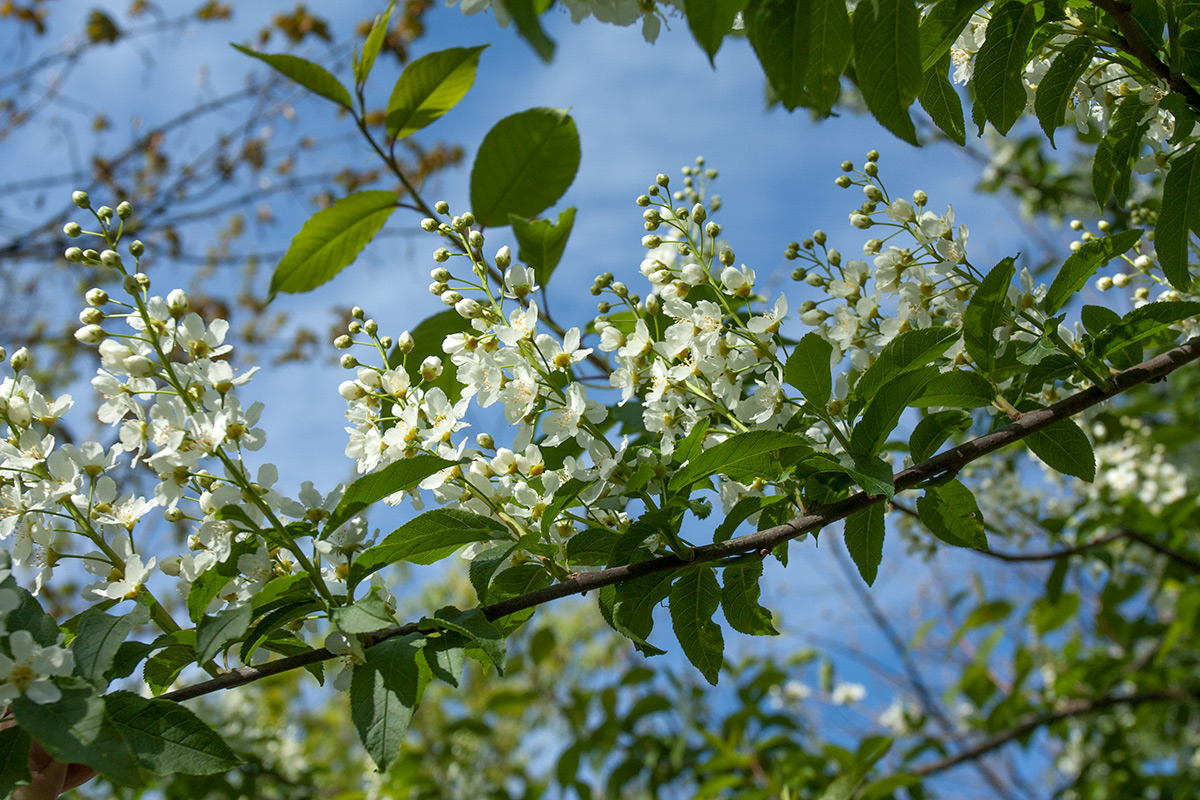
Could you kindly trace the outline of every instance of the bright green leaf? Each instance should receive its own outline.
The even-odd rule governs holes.
[[[544,63],[552,59],[556,44],[547,37],[541,25],[539,17],[553,2],[553,0],[504,0],[504,6],[513,20],[519,34],[534,50]]]
[[[240,45],[230,43],[232,47],[244,54],[262,61],[287,77],[318,95],[330,100],[348,110],[352,109],[352,100],[348,91],[334,76],[321,66],[296,56],[285,54],[272,54],[258,53]]]
[[[1143,234],[1142,229],[1132,229],[1110,236],[1084,242],[1081,247],[1069,256],[1050,285],[1042,304],[1044,312],[1048,315],[1053,315],[1077,292],[1084,287],[1095,272],[1114,258],[1126,252],[1140,240]]]
[[[204,664],[218,654],[225,645],[238,639],[247,631],[252,619],[252,608],[248,603],[240,606],[223,610],[201,619],[196,630],[196,658],[199,663]]]
[[[1156,227],[1155,248],[1164,272],[1172,287],[1180,291],[1187,291],[1191,284],[1189,265],[1189,241],[1191,233],[1200,229],[1200,166],[1195,147],[1171,160],[1171,168],[1164,181],[1161,210]]]
[[[688,25],[696,40],[709,57],[710,63],[714,63],[714,58],[723,40],[731,31],[735,16],[746,5],[746,0],[684,0],[684,10]]]
[[[773,463],[778,468],[778,452],[791,450],[810,451],[809,441],[800,435],[768,430],[757,430],[735,435],[724,441],[705,450],[688,464],[677,472],[670,482],[671,492],[681,492],[698,481],[718,473],[737,479],[761,472]]]
[[[794,347],[786,362],[784,376],[787,383],[800,391],[807,400],[822,409],[828,404],[832,388],[831,367],[832,345],[815,332],[809,332]]]
[[[395,626],[397,622],[394,611],[390,610],[378,587],[372,586],[368,594],[348,605],[340,606],[332,610],[331,615],[336,628],[344,633],[355,634],[368,633]]]
[[[402,139],[434,122],[455,106],[472,87],[484,45],[470,48],[450,48],[422,56],[406,66],[394,87],[386,109],[386,126],[390,138]]]
[[[215,731],[184,706],[170,701],[144,698],[130,692],[122,691],[104,696],[105,706],[113,725],[134,751],[142,767],[159,776],[170,776],[176,774],[203,775],[227,772],[242,762]]]
[[[475,542],[489,541],[505,530],[502,524],[487,517],[456,509],[438,508],[424,513],[397,528],[376,545],[364,551],[352,564],[349,583],[352,587],[372,573],[388,565],[401,561],[422,565],[432,564],[448,556],[464,545]]]
[[[395,461],[376,471],[360,477],[348,486],[326,523],[322,538],[326,538],[332,532],[370,506],[397,492],[410,490],[416,487],[420,482],[444,469],[453,466],[457,463],[428,454],[418,454],[412,457]]]
[[[1094,45],[1088,36],[1073,37],[1056,57],[1038,86],[1034,101],[1034,108],[1042,128],[1053,146],[1055,129],[1063,124],[1068,104],[1080,78],[1091,63],[1094,53]]]
[[[381,772],[385,772],[396,758],[414,711],[414,707],[406,705],[396,693],[388,689],[380,672],[369,664],[354,665],[349,696],[352,720],[365,748]]]
[[[1010,257],[1002,260],[988,273],[974,293],[963,315],[963,327],[964,343],[969,354],[977,365],[985,372],[989,372],[994,368],[995,356],[999,343],[994,330],[1009,321],[1012,312],[1008,300],[1008,289],[1015,272],[1015,260]]]
[[[950,139],[961,146],[966,144],[966,131],[961,99],[949,79],[950,58],[948,54],[925,72],[921,88],[918,95],[918,100],[938,128]]]
[[[630,638],[636,648],[646,656],[660,654],[665,652],[648,643],[647,639],[653,628],[653,610],[669,595],[673,574],[667,570],[616,584],[612,607],[612,623],[617,631]]]
[[[1131,182],[1131,174],[1141,150],[1143,137],[1150,124],[1147,114],[1148,106],[1135,94],[1121,100],[1111,121],[1107,132],[1097,147],[1093,160],[1092,181],[1094,197],[1102,211],[1110,196],[1115,195],[1117,204],[1123,207],[1128,198]]]
[[[925,366],[899,375],[883,385],[867,405],[860,420],[856,423],[850,437],[850,448],[853,453],[869,456],[877,453],[896,426],[904,410],[920,397],[927,383],[940,373],[936,366]]]
[[[964,370],[953,370],[933,377],[925,387],[921,396],[911,402],[911,406],[924,408],[937,406],[963,408],[974,408],[988,406],[996,399],[997,392],[989,381],[977,373]]]
[[[881,387],[898,376],[926,365],[941,357],[959,338],[960,333],[957,328],[946,326],[918,328],[902,332],[882,348],[875,360],[861,375],[853,388],[854,408],[873,399]]]
[[[950,49],[977,10],[984,4],[984,0],[939,0],[920,22],[919,32],[922,72],[926,72],[949,53]]]
[[[356,84],[360,86],[365,82],[373,67],[375,61],[386,37],[391,14],[394,8],[395,0],[390,0],[387,7],[382,15],[377,15],[364,43],[362,52],[355,64],[355,74]]]
[[[574,180],[580,161],[579,137],[574,121],[565,109],[535,108],[503,118],[485,136],[478,150],[471,173],[470,188],[471,205],[478,223],[487,227],[497,227],[507,225],[510,213],[527,219],[535,217],[558,200]]]
[[[97,608],[88,609],[81,616],[71,648],[74,659],[74,674],[98,686],[105,683],[104,675],[112,665],[115,656],[122,643],[137,625],[146,623],[148,616],[146,607],[139,605],[136,610],[122,617],[114,617],[104,613]]]
[[[1126,347],[1133,345],[1141,346],[1141,343],[1166,331],[1170,326],[1187,319],[1200,316],[1200,302],[1192,301],[1159,301],[1139,307],[1128,313],[1118,322],[1110,325],[1095,338],[1094,345],[1096,352],[1102,357],[1108,357]]]
[[[909,441],[910,452],[914,462],[919,463],[933,456],[948,438],[969,429],[972,421],[970,415],[960,409],[948,409],[925,416],[915,427]]]
[[[442,629],[452,631],[467,638],[481,649],[500,675],[504,674],[506,663],[506,649],[503,634],[478,608],[463,611],[449,605],[437,611],[433,619],[427,618],[422,619],[419,626],[420,630]]]
[[[923,524],[939,539],[953,546],[971,548],[986,551],[988,547],[983,518],[973,494],[967,487],[957,480],[952,480],[940,486],[926,488],[924,495],[917,502],[917,510]]]
[[[509,221],[519,247],[518,258],[534,271],[537,284],[545,288],[554,272],[563,254],[575,220],[576,209],[572,207],[561,211],[555,223],[548,220],[527,220],[515,215],[509,215]]]
[[[867,585],[872,585],[878,573],[878,567],[882,560],[882,552],[885,533],[885,503],[877,502],[848,516],[844,523],[844,537],[847,549]]]

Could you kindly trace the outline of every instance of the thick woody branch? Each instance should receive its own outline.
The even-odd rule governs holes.
[[[1161,60],[1139,30],[1136,22],[1132,15],[1132,5],[1126,0],[1091,0],[1092,4],[1109,14],[1117,26],[1123,40],[1117,46],[1136,59],[1173,91],[1183,96],[1192,110],[1200,114],[1200,92],[1184,79],[1182,75],[1172,72],[1169,66]]]
[[[778,526],[717,543],[694,548],[690,560],[671,554],[627,565],[592,572],[525,594],[481,607],[487,618],[494,620],[574,594],[581,594],[649,575],[752,553],[766,555],[777,545],[841,520],[860,510],[884,501],[885,497],[859,493]],[[914,488],[935,477],[956,472],[969,463],[1019,441],[1037,431],[1071,417],[1140,384],[1159,379],[1200,357],[1200,337],[1195,337],[1183,344],[1113,376],[1108,390],[1093,386],[1050,406],[1023,414],[1012,424],[934,456],[924,462],[894,475],[896,493]],[[164,699],[181,701],[237,686],[336,657],[323,647],[304,654],[284,658],[259,666],[237,668],[212,680],[160,695]],[[366,647],[390,638],[416,632],[417,623],[410,623],[367,636]]]

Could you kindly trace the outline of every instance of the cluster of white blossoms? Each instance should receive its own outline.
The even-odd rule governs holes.
[[[644,40],[652,43],[656,40],[668,12],[678,13],[683,0],[562,0],[562,4],[569,10],[572,21],[577,24],[592,15],[599,21],[625,27],[641,21]],[[446,6],[458,5],[464,15],[473,15],[492,8],[499,25],[507,27],[512,18],[502,2],[491,0],[446,0]]]
[[[1164,508],[1189,495],[1187,473],[1166,460],[1165,446],[1154,443],[1146,423],[1141,419],[1125,416],[1120,419],[1119,435],[1104,439],[1110,435],[1103,423],[1098,422],[1093,425],[1093,433],[1100,441],[1095,447],[1097,469],[1096,480],[1086,488],[1088,503],[1120,504],[1126,498],[1136,499],[1153,514],[1160,514]]]
[[[5,567],[0,569],[0,706],[6,706],[20,695],[37,704],[53,703],[61,699],[61,691],[53,678],[70,676],[73,670],[73,654],[63,646],[63,638],[60,633],[57,643],[47,646],[38,645],[30,631],[21,629],[9,632],[6,623],[10,613],[19,609],[22,603],[18,591],[10,586],[11,571]]]

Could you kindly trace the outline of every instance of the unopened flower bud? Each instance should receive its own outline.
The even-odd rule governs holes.
[[[1097,226],[1100,231],[1104,233],[1108,233],[1112,227],[1111,223],[1107,220],[1098,220]]]
[[[707,212],[702,203],[696,203],[691,210],[692,219],[698,224],[703,222],[707,217]]]
[[[449,205],[447,201],[441,200],[436,202],[434,208],[435,212],[439,214],[444,215],[448,214],[449,210]]]
[[[114,213],[112,208],[107,206],[102,206],[95,211],[98,218],[104,221],[107,221],[111,219]]]
[[[1151,259],[1146,255],[1143,254],[1137,257],[1134,261],[1134,266],[1141,271],[1147,271],[1152,267],[1153,263]]]
[[[72,194],[72,200],[74,204],[80,208],[85,209],[90,206],[90,202],[88,194],[83,191],[74,191]]]
[[[419,226],[426,232],[432,233],[438,230],[439,225],[437,221],[431,218],[423,218]]]
[[[627,298],[629,293],[628,288],[624,283],[617,281],[619,282],[613,282],[611,286],[612,291],[619,297],[623,298]]]
[[[876,186],[872,184],[869,184],[863,188],[864,194],[869,200],[877,202],[883,199],[882,191]]]
[[[836,249],[832,248],[827,251],[827,259],[830,264],[836,266],[841,264],[841,253]]]
[[[347,325],[347,329],[350,335],[356,335],[362,332],[362,324],[360,320],[356,319],[352,319]]]
[[[661,245],[661,239],[656,235],[651,234],[643,237],[642,242],[643,247],[650,249],[656,248]]]
[[[132,216],[133,210],[132,205],[127,201],[123,201],[116,207],[116,213],[119,218],[123,220],[127,219]]]
[[[442,369],[442,360],[436,356],[428,356],[422,362],[420,366],[420,373],[423,378],[428,381],[432,381],[441,375]]]
[[[847,188],[852,185],[852,183],[849,177],[845,175],[840,175],[835,180],[835,185],[841,188]]]
[[[484,244],[484,237],[482,233],[478,231],[472,231],[468,237],[468,244],[473,248],[477,250],[481,249]]]
[[[334,339],[333,345],[337,349],[347,349],[352,346],[353,342],[352,338],[348,335],[343,334]]]
[[[1125,273],[1118,273],[1112,277],[1113,285],[1119,288],[1125,288],[1130,282],[1130,276]]]
[[[849,218],[852,225],[860,229],[865,229],[871,227],[873,223],[871,218],[861,213],[856,212],[849,215]]]
[[[133,277],[137,284],[143,290],[149,290],[151,283],[150,279],[147,274],[139,272],[134,274]]]
[[[386,350],[392,349],[393,341],[390,336],[384,336],[379,339],[380,346]]]
[[[864,243],[863,249],[864,255],[871,255],[878,254],[882,248],[882,241],[876,238],[866,240],[868,241]]]
[[[877,165],[873,162],[868,162],[864,167],[863,171],[867,176],[872,177],[876,177],[878,173],[878,169]]]
[[[448,290],[448,285],[444,282],[439,282],[435,281],[430,284],[428,288],[431,294],[439,296]]]
[[[92,307],[87,307],[80,312],[78,317],[82,325],[98,325],[104,320],[105,316],[98,308]]]
[[[818,287],[823,286],[825,282],[824,278],[820,275],[816,273],[808,273],[804,280],[810,286]]]
[[[476,439],[477,445],[481,448],[491,450],[489,449],[494,449],[495,444],[492,435],[485,432],[476,435]]]
[[[164,557],[158,564],[160,570],[165,574],[176,578],[180,574],[182,565],[182,557],[178,555]],[[164,511],[164,518],[169,522],[177,522],[183,519],[183,512],[177,508]]]
[[[90,263],[94,263],[99,262],[100,258],[99,252],[90,248],[83,251],[83,258]]]
[[[378,323],[373,319],[367,319],[363,324],[363,328],[368,335],[375,336],[378,331]]]
[[[651,294],[646,299],[645,305],[647,313],[654,315],[658,314],[661,309],[661,301],[657,295]]]
[[[29,351],[26,347],[22,347],[13,353],[9,362],[12,369],[16,372],[18,372],[28,367],[31,361],[31,355]]]
[[[459,292],[451,290],[446,290],[439,296],[444,305],[452,307],[456,305],[463,297]]]
[[[472,298],[464,298],[455,303],[455,309],[457,313],[465,319],[473,319],[479,316],[481,311],[481,307],[479,303]]]
[[[117,268],[121,266],[122,262],[120,254],[114,250],[106,249],[100,255],[100,262],[106,266],[113,268]]]
[[[345,369],[352,369],[357,367],[359,363],[355,357],[351,354],[347,353],[342,355],[340,359],[340,365]]]
[[[134,275],[128,274],[123,277],[122,284],[124,290],[127,294],[134,295],[138,294],[141,288]]]
[[[139,259],[145,252],[145,245],[139,240],[134,240],[129,247],[129,251],[132,256]]]
[[[89,324],[82,327],[77,330],[74,335],[79,342],[86,345],[95,345],[100,343],[107,335],[103,328],[99,325],[95,324]]]
[[[65,250],[64,256],[67,261],[73,263],[80,263],[84,261],[84,253],[82,249],[78,247],[70,247]]]
[[[109,298],[106,291],[101,288],[92,288],[86,292],[85,297],[86,301],[91,305],[97,307],[103,306],[108,302]]]
[[[928,201],[928,195],[922,190],[916,190],[913,194],[913,202],[918,206],[924,206]]]
[[[82,234],[82,227],[76,222],[72,221],[65,224],[63,228],[63,233],[70,238],[76,238]]]
[[[434,260],[439,263],[443,263],[449,259],[451,254],[449,250],[445,248],[439,248],[434,251],[433,256]]]
[[[807,270],[802,267],[798,267],[792,271],[791,278],[796,281],[800,281],[804,280],[807,276]]]
[[[495,256],[495,263],[497,267],[502,270],[507,268],[511,264],[512,256],[510,248],[506,245],[498,250]]]
[[[366,392],[364,388],[356,381],[352,380],[347,380],[339,384],[338,391],[339,395],[348,401],[355,401],[365,396]]]
[[[406,330],[401,334],[397,343],[397,348],[401,353],[406,354],[410,353],[415,348],[415,341],[410,332]]]
[[[176,288],[169,293],[166,300],[168,309],[173,318],[178,319],[187,314],[190,308],[190,302],[188,297],[182,289]]]
[[[1083,229],[1083,224],[1081,220],[1077,219],[1072,219],[1069,224],[1070,228],[1077,231]]]
[[[154,363],[144,356],[134,354],[124,360],[124,367],[128,374],[136,378],[147,377],[155,372]]]
[[[663,173],[659,173],[656,177],[656,181],[657,185],[664,188],[668,187],[669,183],[669,177]]]
[[[732,266],[736,259],[733,251],[726,247],[721,250],[719,257],[720,262],[725,266]]]
[[[637,197],[635,201],[637,205],[641,207],[645,207],[649,205],[651,201],[649,195],[642,194]]]
[[[472,212],[468,211],[461,215],[460,219],[465,228],[469,228],[474,225],[476,220]]]

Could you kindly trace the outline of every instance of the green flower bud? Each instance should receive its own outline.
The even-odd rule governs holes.
[[[638,196],[635,201],[637,205],[642,207],[649,206],[651,201],[648,195],[643,194]]]
[[[841,256],[839,250],[830,248],[827,252],[827,259],[830,264],[836,266],[841,264]]]
[[[924,206],[928,201],[927,194],[922,190],[916,190],[913,194],[913,200],[916,206]]]
[[[102,311],[95,307],[87,307],[80,312],[78,317],[81,324],[86,325],[98,325],[103,322],[105,316]]]
[[[113,250],[105,250],[100,255],[100,262],[106,266],[113,268],[117,268],[121,266],[122,262],[120,254]]]
[[[874,162],[870,162],[865,165],[863,172],[868,176],[872,178],[878,176],[878,167]]]
[[[347,370],[356,368],[359,363],[355,357],[351,354],[347,353],[342,355],[340,359],[340,365]]]
[[[19,372],[28,367],[31,362],[31,355],[29,351],[26,347],[22,347],[12,354],[9,363],[14,372]]]
[[[348,324],[347,329],[350,335],[356,335],[362,332],[362,325],[360,321],[355,319]]]
[[[853,171],[854,167],[853,163],[848,160],[844,160],[840,166],[842,171],[848,173]]]
[[[864,193],[868,200],[877,202],[883,200],[883,194],[879,187],[869,183],[867,186],[863,187]]]
[[[135,258],[139,258],[145,253],[145,245],[139,240],[135,240],[130,244],[129,249],[130,254]]]
[[[73,263],[82,263],[84,260],[84,251],[78,247],[69,247],[64,252],[64,256],[67,261]]]
[[[107,292],[101,288],[92,288],[86,292],[85,297],[86,301],[91,305],[97,307],[105,305],[109,299]]]
[[[642,242],[643,247],[650,249],[656,248],[662,244],[661,239],[656,235],[651,234],[643,237]]]
[[[410,332],[406,330],[401,335],[397,344],[398,350],[403,354],[408,354],[415,348],[415,341]]]
[[[463,225],[468,228],[474,225],[476,220],[473,214],[469,211],[463,213],[460,218]]]
[[[182,289],[176,288],[169,293],[166,301],[168,309],[173,318],[178,319],[184,316],[189,311],[190,305],[189,298]]]
[[[82,209],[87,209],[90,205],[90,200],[88,194],[83,191],[74,191],[72,195],[72,200],[75,205]]]
[[[97,217],[103,221],[111,220],[114,212],[112,208],[107,206],[102,206],[95,211]]]
[[[76,238],[82,234],[82,228],[77,222],[72,221],[65,224],[63,228],[63,231],[66,236],[70,238]]]
[[[868,162],[877,162],[880,157],[879,151],[873,149],[868,152],[867,156]]]
[[[439,224],[437,221],[431,218],[423,218],[420,225],[423,231],[431,233],[438,230]]]
[[[447,248],[439,248],[433,252],[433,256],[434,260],[439,263],[442,263],[448,260],[451,254]]]
[[[488,450],[494,449],[495,445],[493,437],[486,432],[484,433],[477,434],[476,439],[477,445],[481,448]]]
[[[90,324],[82,327],[77,330],[74,335],[79,342],[86,345],[97,345],[106,338],[107,334],[101,326],[96,324]]]
[[[733,251],[727,247],[722,249],[719,255],[719,259],[722,264],[723,265],[728,267],[733,265],[735,261],[735,255]]]
[[[352,346],[353,342],[352,338],[348,335],[344,334],[339,336],[333,341],[334,348],[342,350],[347,349]]]
[[[835,179],[835,183],[838,187],[843,188],[847,188],[852,185],[850,178],[844,175],[840,175]]]
[[[368,319],[363,323],[363,327],[367,334],[374,337],[378,331],[378,323],[373,319]]]
[[[482,233],[478,231],[472,231],[468,238],[468,244],[473,248],[477,250],[482,248],[484,244],[484,237]]]
[[[498,269],[505,269],[511,264],[512,256],[510,248],[506,245],[498,250],[495,256],[495,263]]]
[[[132,216],[133,210],[132,205],[127,201],[123,201],[116,207],[116,214],[120,219],[125,220]]]
[[[669,177],[663,173],[659,173],[656,177],[656,184],[661,187],[666,188],[669,184]]]

